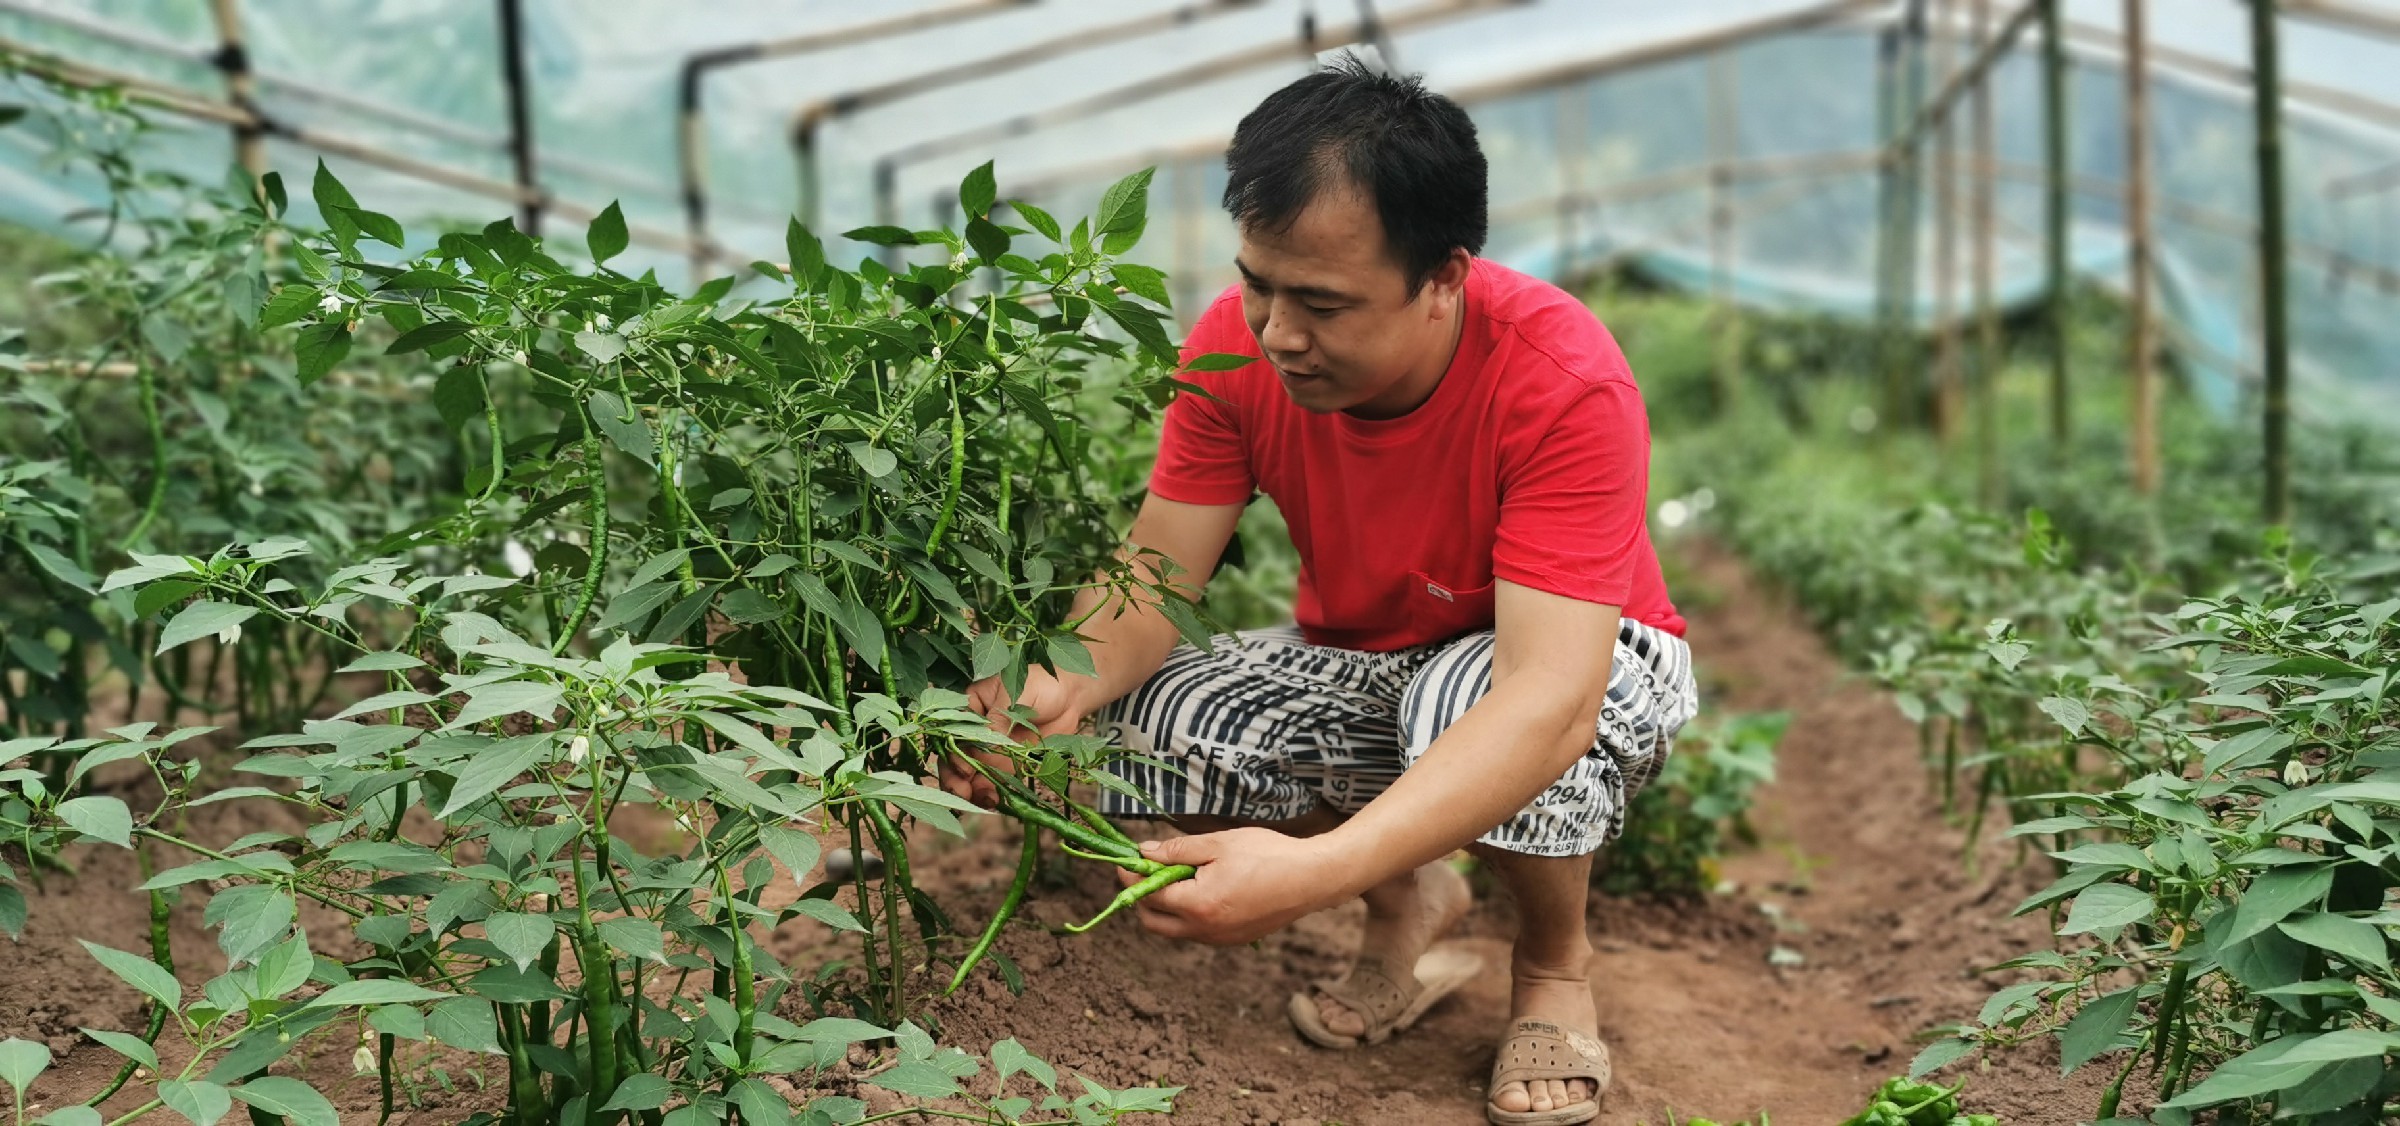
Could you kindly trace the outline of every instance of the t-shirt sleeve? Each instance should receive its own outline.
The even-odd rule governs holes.
[[[1150,475],[1150,492],[1166,499],[1191,504],[1219,505],[1247,503],[1256,487],[1238,407],[1226,397],[1209,398],[1187,391],[1179,392],[1164,411],[1158,453]],[[1240,320],[1238,300],[1220,299],[1195,325],[1182,352],[1185,360],[1209,352],[1252,353],[1254,342]],[[1239,373],[1195,374],[1186,380],[1222,396],[1227,389],[1225,376]]]
[[[1574,599],[1622,607],[1630,596],[1644,544],[1650,442],[1646,415],[1637,389],[1627,380],[1607,380],[1589,386],[1554,422],[1512,472],[1505,472],[1493,561],[1495,577]]]

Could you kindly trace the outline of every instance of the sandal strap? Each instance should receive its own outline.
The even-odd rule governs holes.
[[[1319,994],[1336,1002],[1365,1018],[1370,1035],[1392,1024],[1402,1016],[1424,987],[1411,974],[1395,977],[1380,959],[1361,959],[1342,980],[1317,982],[1314,987]]]
[[[1495,1090],[1509,1083],[1582,1079],[1592,1081],[1596,1093],[1607,1089],[1612,1074],[1607,1046],[1598,1039],[1544,1021],[1527,1019],[1515,1022],[1506,1041],[1501,1046],[1487,1090]]]

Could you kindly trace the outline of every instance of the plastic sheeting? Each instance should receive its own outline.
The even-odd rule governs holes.
[[[1388,43],[1401,66],[1470,101],[1493,166],[1493,258],[1552,275],[1631,257],[1659,276],[1757,305],[1872,314],[1879,224],[1877,38],[1902,5],[1868,6],[1856,19],[1725,47],[1718,62],[1696,54],[1510,96],[1475,96],[1552,66],[1627,56],[1765,18],[1822,7],[1822,0],[1528,0],[1405,29]],[[890,168],[899,222],[939,221],[948,189],[974,164],[997,158],[1003,187],[1065,212],[1090,206],[1110,178],[1145,163],[1159,164],[1145,258],[1171,268],[1186,312],[1229,280],[1233,233],[1215,204],[1224,179],[1215,151],[1249,105],[1311,65],[1303,17],[1325,38],[1359,19],[1355,0],[1262,0],[1210,10],[1170,31],[978,75],[832,119],[819,134],[822,227],[832,232],[876,220],[876,166],[892,154],[1135,85],[1152,76],[1273,50],[1273,58],[1180,87]],[[2318,415],[2399,419],[2400,186],[2360,191],[2399,159],[2400,93],[2400,44],[2290,16],[2284,20],[2292,308],[2299,402]],[[681,233],[676,93],[685,61],[697,52],[954,6],[960,0],[725,4],[524,0],[539,180],[561,199],[591,207],[615,198],[638,228]],[[271,116],[503,182],[513,177],[493,0],[240,0],[260,106]],[[2244,5],[2217,0],[2151,0],[2156,251],[2171,343],[2212,402],[2237,408],[2258,356],[2255,190]],[[800,198],[791,129],[801,107],[924,72],[1194,4],[1197,0],[1043,0],[885,41],[713,68],[701,85],[711,235],[727,248],[720,267],[780,254],[782,226]],[[3,0],[0,37],[220,97],[209,6],[129,0]],[[2112,44],[2122,0],[2068,0],[2072,56],[2073,245],[2077,269],[2107,284],[2124,278],[2122,77]],[[1992,76],[1997,126],[1998,293],[2012,303],[2041,295],[2040,100],[2031,33]],[[97,189],[44,163],[35,129],[0,129],[0,218],[68,230]],[[514,211],[509,202],[329,159],[364,203],[413,221],[485,219]],[[231,158],[226,129],[162,118],[147,158],[213,181]],[[1920,181],[1916,317],[1937,316],[1931,163]],[[1383,0],[1374,11],[1399,26],[1453,0]],[[636,250],[672,282],[687,273],[681,251],[657,241]],[[1971,0],[1934,2],[1933,34],[1965,30]],[[276,141],[271,162],[298,179],[316,154]],[[1953,294],[1964,309],[1971,229],[1961,220]],[[1732,214],[1722,272],[1710,217],[1720,202]],[[1725,159],[1749,171],[1714,189],[1706,168]],[[2346,108],[2301,96],[2303,86],[2344,92]],[[2017,5],[1993,0],[1995,26]],[[1712,84],[1732,108],[1712,110]]]

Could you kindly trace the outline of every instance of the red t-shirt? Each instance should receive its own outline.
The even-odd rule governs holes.
[[[1150,489],[1167,500],[1206,505],[1240,504],[1262,489],[1284,514],[1301,562],[1294,616],[1310,643],[1381,652],[1438,641],[1493,625],[1495,577],[1583,601],[1619,606],[1632,619],[1680,636],[1686,625],[1670,601],[1645,524],[1650,435],[1639,391],[1617,344],[1586,306],[1547,283],[1478,258],[1466,284],[1466,318],[1452,363],[1431,397],[1407,415],[1383,421],[1309,412],[1293,403],[1268,364],[1184,376],[1222,401],[1181,394],[1167,408]],[[1239,286],[1225,292],[1199,319],[1186,342],[1186,356],[1212,352],[1262,355],[1244,319]]]

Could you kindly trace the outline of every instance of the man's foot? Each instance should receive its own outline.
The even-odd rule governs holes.
[[[1577,962],[1573,968],[1552,970],[1519,966],[1512,970],[1511,1023],[1528,1019],[1550,1022],[1572,1035],[1597,1039],[1597,1012],[1590,985],[1587,958]],[[1597,1097],[1595,1083],[1585,1079],[1508,1082],[1490,1091],[1491,1106],[1510,1113],[1541,1112],[1570,1107]]]
[[[1369,910],[1359,955],[1361,959],[1376,959],[1390,967],[1410,967],[1463,916],[1472,904],[1472,892],[1465,878],[1441,860],[1417,868],[1413,885],[1381,888],[1368,896]],[[1344,1037],[1359,1037],[1368,1033],[1369,1018],[1318,992],[1315,1003],[1324,1029]]]

